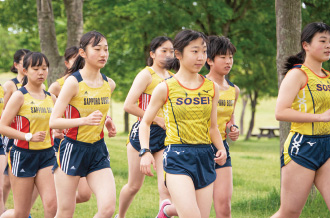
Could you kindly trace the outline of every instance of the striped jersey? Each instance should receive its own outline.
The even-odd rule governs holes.
[[[222,137],[223,140],[227,139],[226,138],[226,127],[227,123],[231,120],[232,115],[234,111],[234,107],[236,95],[235,85],[228,80],[227,81],[229,85],[229,89],[227,90],[219,90],[219,98],[217,106],[217,120],[218,128]]]
[[[294,68],[298,68],[304,72],[307,77],[307,81],[304,87],[301,88],[293,102],[291,108],[298,111],[306,113],[318,114],[322,114],[330,108],[330,76],[329,72],[323,69],[322,70],[327,76],[321,77],[317,75],[310,69],[304,65],[295,65]],[[291,131],[300,133],[304,135],[330,135],[330,122],[313,122],[305,123],[291,122]]]
[[[77,79],[79,86],[79,91],[77,95],[72,98],[65,112],[65,117],[69,119],[73,119],[77,118],[86,117],[98,109],[103,115],[101,122],[99,126],[91,126],[87,125],[71,128],[67,130],[66,136],[74,140],[89,143],[93,143],[100,140],[104,137],[103,129],[107,113],[108,113],[110,106],[111,88],[109,84],[106,76],[102,73],[103,80],[103,84],[101,87],[95,88],[90,87],[84,82],[79,70],[71,75]]]
[[[148,66],[144,68],[147,69],[149,71],[152,78],[152,81],[147,87],[141,95],[138,100],[138,105],[141,109],[145,111],[146,110],[151,98],[152,93],[156,86],[163,81],[165,80],[159,76],[151,67]],[[157,114],[157,116],[162,117],[163,117],[163,114],[162,109],[160,109]],[[170,72],[168,73],[172,76],[173,74]],[[141,121],[141,119],[139,116],[138,120]]]
[[[167,84],[168,94],[167,99],[163,107],[164,116],[166,128],[166,134],[165,145],[176,144],[210,144],[211,142],[209,131],[212,107],[212,102],[214,95],[214,83],[210,80],[202,76],[204,81],[197,89],[190,89],[185,87],[173,76],[165,80],[166,86]]]
[[[31,96],[24,86],[17,91],[23,92],[24,98],[24,102],[19,110],[17,115],[15,118],[15,125],[16,123],[15,129],[25,133],[30,133],[35,134],[36,132],[45,131],[46,135],[44,142],[30,142],[23,140],[19,140],[15,139],[14,142],[15,145],[21,148],[33,150],[39,150],[46,149],[52,147],[53,143],[49,123],[50,116],[54,105],[51,95],[49,92],[44,91],[45,95],[45,99],[36,99]]]

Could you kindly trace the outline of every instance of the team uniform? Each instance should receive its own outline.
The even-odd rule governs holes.
[[[214,163],[214,152],[211,146],[211,142],[209,130],[214,92],[214,83],[210,80],[201,76],[204,80],[203,84],[199,87],[195,89],[190,89],[183,87],[175,77],[170,78],[165,80],[168,92],[168,96],[163,108],[166,127],[166,137],[165,142],[166,148],[163,155],[163,164],[165,173],[178,174],[182,174],[191,177],[196,190],[205,187],[214,182],[216,175]]]
[[[302,123],[292,122],[290,132],[284,145],[284,149],[281,158],[281,164],[282,168],[292,160],[298,164],[307,168],[315,171],[321,167],[330,157],[330,122],[318,122]],[[323,77],[317,75],[304,65],[297,65],[293,67],[298,68],[304,72],[307,77],[307,81],[304,87],[301,88],[293,102],[291,108],[300,112],[316,114],[321,114],[330,108],[330,75],[328,71],[321,69],[327,75]]]
[[[162,78],[156,73],[155,72],[152,67],[148,67],[144,68],[149,71],[152,78],[152,81],[141,95],[138,100],[138,105],[141,109],[145,111],[146,110],[151,98],[152,93],[156,86],[163,81],[165,80]],[[154,153],[159,151],[165,148],[164,142],[166,135],[166,131],[156,124],[151,124],[150,129],[150,147],[151,153]],[[139,127],[141,119],[140,117],[139,117],[136,123],[133,124],[127,143],[130,142],[134,149],[138,151],[141,149],[139,137]],[[161,108],[156,115],[163,118],[163,113]],[[170,75],[174,75],[173,74],[169,72]]]
[[[91,88],[85,83],[79,71],[77,71],[71,75],[77,79],[79,86],[79,91],[77,95],[71,99],[65,113],[65,118],[72,119],[86,117],[94,111],[99,110],[103,115],[99,126],[88,126],[88,125],[76,127],[68,129],[65,138],[61,142],[58,151],[57,161],[54,166],[54,169],[60,167],[62,171],[68,175],[85,177],[90,173],[105,168],[110,168],[110,158],[104,139],[104,134],[103,129],[105,121],[110,105],[111,89],[106,76],[102,74],[103,80],[103,85],[98,88]]]
[[[9,151],[8,160],[9,168],[15,177],[34,177],[39,170],[53,165],[56,159],[55,157],[55,153],[52,147],[53,142],[52,140],[51,131],[49,127],[49,120],[54,104],[50,93],[44,91],[46,97],[42,100],[33,98],[26,89],[24,86],[18,90],[24,94],[24,102],[15,118],[16,129],[25,133],[34,133],[42,131],[46,131],[46,136],[44,142],[35,142],[15,139],[14,144]]]
[[[9,149],[13,146],[14,142],[14,139],[9,139],[9,138],[5,136],[3,137],[3,141],[4,147],[6,152],[9,152]],[[14,84],[17,90],[22,87],[21,83],[19,82],[17,78],[15,78],[11,79],[11,80]],[[15,119],[10,127],[15,128],[16,126]]]
[[[217,107],[217,122],[219,131],[223,140],[223,143],[227,153],[227,159],[225,164],[221,166],[216,163],[215,167],[216,169],[226,167],[231,167],[231,159],[229,151],[229,146],[226,140],[227,135],[226,132],[226,128],[227,124],[231,119],[232,115],[234,111],[234,108],[236,96],[236,92],[235,85],[228,80],[226,80],[229,85],[229,89],[224,91],[223,90],[219,90],[219,99]],[[215,154],[218,151],[216,147],[212,144],[213,150],[214,148]]]
[[[53,147],[57,153],[59,146],[59,145],[61,141],[61,139],[59,138],[54,137],[54,145]],[[62,78],[55,80],[59,83],[61,90],[63,86],[65,81],[65,77],[60,77]]]
[[[0,114],[1,116],[4,106],[4,90],[2,86],[0,84]],[[5,155],[6,152],[5,149],[1,135],[0,136],[0,155]]]

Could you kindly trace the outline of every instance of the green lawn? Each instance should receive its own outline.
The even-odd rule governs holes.
[[[240,140],[230,145],[233,168],[233,174],[234,191],[232,201],[232,218],[260,218],[269,217],[278,209],[280,200],[279,192],[280,186],[279,158],[278,139],[253,139],[249,141]],[[146,218],[155,217],[158,209],[158,204],[157,183],[156,178],[147,177],[145,181],[144,185],[133,202],[127,214],[127,218]],[[121,134],[112,139],[107,139],[107,142],[111,157],[111,165],[115,177],[117,193],[117,203],[116,210],[118,210],[118,203],[119,193],[122,187],[127,181],[127,167],[126,148],[125,144],[126,138],[126,134]],[[307,218],[330,217],[330,214],[319,192],[313,201],[309,199],[305,207],[301,217]],[[95,196],[89,202],[77,205],[74,218],[88,218],[93,217],[97,210]],[[34,218],[43,217],[42,206],[39,198],[31,213]],[[12,208],[12,200],[7,203],[8,208]],[[214,210],[212,208],[211,217],[215,218]]]

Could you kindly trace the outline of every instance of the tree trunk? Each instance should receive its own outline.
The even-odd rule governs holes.
[[[48,78],[48,84],[50,84],[57,79],[60,73],[64,72],[64,58],[59,55],[58,47],[56,39],[55,26],[52,5],[52,0],[36,0],[37,4],[38,25],[41,50],[47,57],[50,63],[49,73]]]
[[[277,63],[278,85],[279,88],[283,78],[282,72],[285,60],[288,56],[293,55],[297,53],[301,50],[300,40],[301,30],[301,0],[275,0],[276,8],[276,24],[277,46]],[[280,152],[282,152],[284,143],[289,133],[290,127],[290,123],[280,121]]]
[[[73,46],[78,46],[79,48],[79,43],[80,39],[83,34],[83,0],[64,0],[65,8],[66,8],[67,24],[67,48]]]
[[[257,105],[258,91],[254,90],[251,94],[249,94],[251,105],[251,118],[248,131],[246,135],[245,140],[247,140],[251,137],[253,128],[254,128],[255,118],[256,107]]]
[[[64,72],[65,68],[64,61],[64,57],[59,55],[58,47],[56,37],[54,18],[52,4],[52,0],[36,0],[37,4],[37,9],[39,36],[40,40],[41,50],[47,57],[50,63],[49,73],[48,78],[48,84],[50,84],[60,77],[60,75]],[[67,43],[67,47],[75,45],[78,46],[83,30],[83,16],[82,12],[83,4],[83,0],[64,0],[67,16],[67,34],[68,38]]]
[[[125,110],[124,117],[124,132],[128,133],[129,131],[129,115]]]
[[[246,95],[242,95],[242,108],[240,120],[240,135],[243,135],[244,133],[244,121],[245,111],[248,100]]]

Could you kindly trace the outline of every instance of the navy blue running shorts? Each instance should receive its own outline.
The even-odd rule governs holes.
[[[149,150],[150,148],[152,154],[159,151],[165,149],[164,141],[165,141],[166,134],[166,130],[163,129],[159,126],[153,123],[150,127],[150,133]],[[135,122],[133,125],[129,136],[129,140],[132,146],[135,150],[140,151],[141,148],[139,138],[139,129],[140,121]]]
[[[38,171],[39,170],[54,165],[56,158],[54,150],[52,147],[46,149],[40,150],[31,150],[18,147],[15,145],[9,150],[9,158],[8,162],[9,168],[14,176],[19,177],[35,177]]]
[[[54,144],[53,149],[54,147],[55,152],[58,152],[58,150],[60,143],[62,139],[56,138],[54,138]]]
[[[294,132],[290,132],[284,145],[284,149],[281,156],[281,168],[287,164],[292,160],[298,164],[302,166],[315,171],[319,169],[330,157],[330,135],[303,135],[299,133]]]
[[[3,138],[0,134],[0,155],[5,155],[6,153],[5,148],[3,142],[2,138],[3,140]]]
[[[187,175],[191,178],[194,184],[196,190],[203,188],[211,184],[215,181],[216,177],[215,165],[214,158],[214,154],[213,150],[209,144],[205,145],[197,145],[177,144],[173,144],[166,147],[163,155],[163,165],[165,173]]]
[[[65,173],[68,175],[86,177],[88,174],[98,170],[106,168],[110,168],[110,158],[108,150],[103,138],[95,143],[88,143],[77,141],[67,137],[65,137],[61,142],[59,147],[57,160],[54,165],[53,170],[55,170],[58,166]]]

